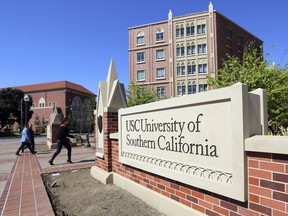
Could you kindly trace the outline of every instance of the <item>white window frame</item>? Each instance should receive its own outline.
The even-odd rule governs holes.
[[[140,52],[138,53],[137,54],[137,61],[136,59],[137,63],[141,63],[145,62],[145,52]]]
[[[164,41],[164,32],[157,32],[156,35],[156,42],[160,42]],[[162,35],[159,37],[157,36]]]
[[[207,64],[205,63],[203,64],[198,64],[198,73],[201,74],[207,74]]]
[[[137,81],[144,81],[145,80],[145,70],[138,70],[136,76],[137,76]],[[140,76],[139,74],[143,74],[143,78],[139,78]],[[142,76],[141,77],[142,77]]]
[[[156,79],[165,79],[165,68],[157,68],[156,71]]]
[[[178,65],[177,68],[177,76],[185,76],[186,72],[186,68],[185,65]]]
[[[144,45],[145,43],[145,36],[144,32],[139,32],[137,35],[136,40],[136,44],[139,45]]]
[[[207,48],[206,44],[198,44],[198,54],[206,54],[207,50]]]
[[[162,98],[166,96],[166,87],[164,86],[160,86],[162,87],[157,87],[157,91],[156,89],[158,97]]]
[[[207,86],[208,88],[207,84],[199,84],[199,86],[198,91],[201,92],[207,91]]]
[[[186,87],[185,82],[178,82],[177,87],[177,96],[181,96],[186,94]]]
[[[206,32],[206,24],[201,24],[197,25],[197,34],[205,34]]]
[[[191,26],[187,26],[186,29],[186,36],[191,36],[195,35],[195,26],[193,25]],[[189,28],[189,32],[188,34],[188,30]]]
[[[42,108],[46,106],[46,102],[44,98],[42,96],[39,100],[38,105],[39,107],[43,107]]]
[[[164,49],[160,49],[162,50],[156,50],[156,60],[164,60],[165,58],[165,53]]]

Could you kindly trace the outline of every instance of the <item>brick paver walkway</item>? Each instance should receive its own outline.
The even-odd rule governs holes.
[[[48,162],[55,150],[38,151],[37,155],[32,155],[28,150],[20,156],[15,156],[15,153],[20,143],[13,143],[15,144],[4,145],[0,145],[0,210],[1,216],[35,216],[33,215],[42,216],[54,216],[54,213],[44,186],[41,176],[42,173],[49,173],[86,168],[90,167],[94,164],[95,156],[94,157],[95,152],[93,148],[86,148],[83,146],[72,147],[72,156],[73,164],[66,164],[67,156],[66,157],[67,152],[64,147],[62,151],[54,161],[56,165],[50,166]]]

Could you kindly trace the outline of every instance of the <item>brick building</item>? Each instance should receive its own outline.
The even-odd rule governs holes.
[[[80,85],[67,81],[60,81],[54,82],[35,84],[22,86],[13,87],[22,90],[26,94],[32,97],[33,101],[33,104],[31,108],[34,112],[32,117],[29,122],[35,127],[35,120],[37,117],[42,124],[43,121],[49,125],[50,115],[54,110],[54,108],[60,108],[64,116],[71,116],[75,121],[76,131],[81,132],[87,131],[87,123],[86,123],[88,112],[88,107],[87,107],[89,98],[92,96],[96,97],[96,95],[87,89]]]
[[[206,76],[217,77],[219,68],[221,68],[223,60],[227,55],[234,55],[242,59],[244,45],[248,42],[253,41],[258,48],[264,43],[259,39],[220,13],[214,10],[211,2],[207,11],[195,13],[177,17],[172,17],[171,10],[168,15],[168,20],[129,28],[129,70],[130,82],[137,84],[149,85],[151,89],[157,90],[159,96],[166,97],[173,97],[177,96],[197,93],[208,89]]]

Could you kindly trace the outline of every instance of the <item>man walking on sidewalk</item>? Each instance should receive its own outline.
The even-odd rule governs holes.
[[[26,146],[30,151],[32,154],[36,154],[37,152],[32,149],[30,144],[31,142],[31,137],[29,133],[29,127],[27,123],[25,126],[25,127],[22,132],[21,140],[21,144],[19,148],[18,149],[15,154],[18,156],[20,156],[19,152]]]

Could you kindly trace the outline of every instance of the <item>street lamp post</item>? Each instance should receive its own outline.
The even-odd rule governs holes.
[[[28,103],[30,100],[29,96],[27,95],[25,95],[23,99],[24,99],[25,103],[25,127],[27,125],[28,121]]]
[[[23,127],[23,99],[21,98],[20,102],[20,106],[21,120],[20,131],[22,131]]]

